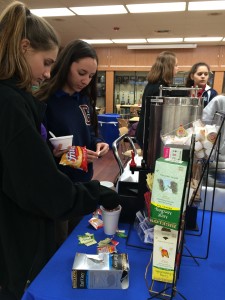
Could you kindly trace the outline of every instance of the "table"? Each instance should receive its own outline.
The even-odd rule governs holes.
[[[124,290],[115,290],[73,289],[71,282],[71,271],[76,251],[91,254],[96,254],[96,244],[89,247],[83,245],[79,245],[77,237],[78,234],[83,234],[87,232],[94,233],[96,240],[99,241],[106,238],[102,228],[95,230],[88,222],[91,216],[90,215],[83,218],[83,219],[43,269],[32,283],[23,296],[22,300],[72,300],[76,299],[81,300],[91,300],[108,299],[106,300],[125,299],[134,300],[138,299],[147,300],[149,296],[144,277],[146,267],[150,258],[152,245],[147,247],[151,249],[140,249],[129,245],[130,244],[145,247],[145,244],[140,241],[134,229],[132,227],[128,245],[126,239],[117,237],[114,238],[120,243],[117,247],[118,252],[128,253],[130,267],[129,280],[129,288]],[[129,228],[129,224],[120,224],[119,229],[125,229],[127,234]]]
[[[85,247],[87,246],[78,245],[77,235],[87,232],[94,233],[97,241],[106,237],[105,236],[102,229],[96,230],[91,228],[88,224],[88,219],[91,216],[86,216],[80,223],[36,278],[26,291],[22,300],[95,300],[103,299],[112,300],[146,300],[150,297],[146,286],[144,277],[146,268],[152,251],[147,249],[136,248],[133,246],[129,246],[129,244],[143,246],[132,227],[128,244],[121,238],[116,238],[120,243],[117,249],[121,252],[127,252],[129,257],[130,271],[129,288],[125,290],[82,290],[72,289],[71,284],[71,271],[74,258],[76,252],[83,252],[95,254],[96,246]],[[177,290],[187,299],[222,299],[225,292],[224,281],[225,283],[224,260],[225,245],[224,242],[225,229],[224,225],[225,219],[225,213],[214,212],[211,239],[210,253],[208,259],[199,260],[199,265],[190,257],[183,257],[181,267],[179,279],[177,282]],[[202,236],[186,235],[186,245],[184,253],[190,256],[190,253],[186,250],[186,246],[193,254],[204,254],[207,244],[207,228],[204,228]],[[205,225],[210,220],[210,214],[206,212],[205,219]],[[119,228],[129,230],[128,224],[120,224]],[[148,283],[151,284],[151,267],[148,276]],[[180,294],[177,294],[173,299],[181,300]],[[211,279],[216,277],[216,280]]]
[[[141,109],[141,106],[137,104],[121,104],[120,107],[123,108],[134,108]]]
[[[139,122],[139,117],[133,117],[129,119],[129,123],[132,123]]]

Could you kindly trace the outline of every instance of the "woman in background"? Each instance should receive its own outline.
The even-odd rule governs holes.
[[[176,56],[173,52],[168,51],[164,51],[157,56],[156,60],[151,69],[149,73],[147,78],[148,82],[145,88],[142,99],[142,105],[139,122],[137,127],[136,134],[137,141],[140,146],[143,147],[144,128],[145,108],[145,102],[147,96],[159,96],[159,89],[160,85],[166,87],[172,84],[174,77],[178,70],[177,64],[178,62]],[[163,95],[167,95],[167,92],[163,91]]]
[[[225,95],[223,94],[222,94],[214,97],[204,109],[203,108],[202,120],[208,124],[213,124],[213,121],[215,113],[220,112],[225,116]],[[223,124],[223,126],[221,129],[221,136],[219,154],[219,161],[221,161],[225,162],[225,130],[224,128],[225,124]],[[216,124],[219,125],[221,124]]]
[[[0,15],[0,124],[1,131],[0,138],[0,300],[21,299],[24,290],[42,269],[56,250],[56,246],[54,233],[56,220],[64,220],[74,216],[88,214],[94,211],[99,204],[111,209],[118,207],[119,197],[115,192],[100,185],[98,181],[94,181],[84,184],[75,184],[66,176],[58,170],[49,148],[41,135],[41,128],[43,104],[32,96],[32,87],[37,86],[50,76],[50,70],[56,59],[59,47],[58,38],[53,28],[43,19],[33,15],[23,3],[14,0]]]
[[[208,82],[210,73],[210,69],[209,65],[204,62],[199,62],[195,64],[194,64],[188,74],[186,81],[186,87],[197,87],[202,89],[198,91],[197,96],[199,97],[203,97],[204,108],[217,94],[216,90],[215,90],[208,85]],[[195,95],[191,95],[189,96],[193,96]]]

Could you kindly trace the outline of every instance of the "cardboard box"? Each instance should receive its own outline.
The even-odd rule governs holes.
[[[178,231],[172,230],[173,229],[168,229],[158,225],[155,225],[154,230],[153,256],[152,273],[152,279],[155,280],[170,283],[172,283],[174,278],[175,261],[178,235]]]
[[[150,220],[153,224],[157,224],[162,226],[173,229],[178,230],[180,218],[182,203],[185,199],[184,190],[187,168],[187,162],[174,162],[163,158],[159,158],[156,162],[153,185],[151,202],[150,211]]]
[[[82,289],[127,289],[129,285],[129,270],[128,255],[124,253],[120,254],[101,253],[97,255],[93,255],[82,253],[76,253],[72,269],[72,287]]]

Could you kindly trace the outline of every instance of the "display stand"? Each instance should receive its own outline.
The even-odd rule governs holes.
[[[218,168],[219,152],[220,147],[221,131],[224,125],[225,113],[215,113],[220,116],[220,125],[217,136],[216,140],[212,148],[209,156],[207,160],[204,165],[202,174],[197,188],[195,192],[196,194],[203,178],[206,172],[206,178],[208,178],[209,164],[212,158],[212,153],[216,153],[216,165],[214,181],[212,205],[211,204],[210,216],[209,231],[207,245],[207,252],[205,257],[198,256],[194,256],[186,246],[184,238],[185,225],[185,212],[183,216],[184,219],[180,221],[184,224],[181,224],[179,233],[180,237],[178,235],[177,254],[177,258],[176,263],[174,267],[174,279],[172,284],[164,283],[164,286],[158,291],[154,288],[155,282],[153,279],[151,284],[148,288],[151,296],[149,299],[157,298],[166,299],[172,299],[177,293],[183,299],[187,299],[180,293],[179,293],[176,287],[176,281],[179,277],[179,273],[181,261],[181,257],[184,256],[193,258],[197,265],[199,265],[196,259],[198,258],[207,259],[209,252],[210,240],[212,224],[212,218],[215,192],[217,171]],[[193,143],[192,145],[192,149],[190,153],[190,170],[191,170],[188,183],[190,183],[192,174],[193,156],[194,156]],[[205,205],[207,189],[207,179],[206,182],[206,191],[204,197],[204,209],[203,214],[205,211]],[[189,254],[189,255],[182,254],[185,247]],[[147,271],[152,260],[152,255],[147,268],[146,269]],[[167,293],[170,289],[171,293]],[[188,205],[193,205],[193,200],[192,203]],[[203,222],[204,220],[204,214],[203,215]],[[146,277],[146,272],[145,277]]]
[[[178,292],[176,288],[176,283],[179,276],[182,256],[187,256],[192,258],[198,266],[199,265],[197,259],[186,246],[184,237],[186,226],[186,211],[188,207],[192,207],[192,204],[187,206],[187,200],[185,203],[185,199],[189,199],[190,188],[190,184],[192,176],[192,172],[194,153],[195,137],[193,134],[191,145],[189,149],[189,155],[187,160],[188,164],[186,183],[183,194],[181,211],[184,212],[180,216],[178,235],[176,249],[176,259],[174,265],[174,274],[172,283],[161,282],[154,280],[148,288],[151,298],[147,299],[159,298],[164,299],[172,299],[177,293],[181,298],[186,299],[185,296]],[[162,152],[160,136],[162,128],[162,120],[164,111],[163,104],[164,99],[161,97],[147,97],[145,104],[145,112],[143,142],[143,158],[142,165],[139,169],[134,167],[130,170],[135,171],[146,170],[153,173],[156,160],[161,156]],[[218,151],[220,143],[221,129],[224,122],[224,117],[221,122],[216,141],[204,166],[201,181],[205,173],[208,177],[208,169],[212,154],[215,149]],[[210,218],[210,224],[208,244],[207,255],[208,253],[211,230],[212,216]],[[193,121],[201,118],[196,109],[196,117],[196,118],[189,121]],[[195,110],[197,106],[202,104],[198,104],[201,99],[195,98],[197,105],[193,106]],[[213,199],[211,212],[213,210],[215,187],[215,182],[214,184]],[[148,267],[152,264],[152,255],[151,257],[146,272],[145,280],[146,279]],[[189,255],[184,255],[183,252],[184,248],[188,251]],[[217,164],[216,169],[218,166],[218,154],[217,157]],[[186,196],[186,187],[188,183],[187,192]],[[199,188],[201,182],[199,182]],[[196,190],[197,193],[198,188]],[[207,185],[206,190],[207,192]]]
[[[153,169],[157,158],[158,158],[162,155],[162,151],[160,137],[161,132],[163,129],[167,130],[167,124],[163,122],[164,113],[168,115],[168,120],[172,120],[174,118],[181,117],[177,122],[182,122],[178,124],[187,124],[188,122],[185,122],[188,118],[183,117],[182,110],[182,104],[180,106],[180,115],[176,115],[170,116],[170,105],[174,99],[165,99],[162,95],[163,90],[171,91],[173,88],[160,88],[160,97],[152,97],[146,98],[145,107],[144,134],[143,137],[143,166],[147,166],[149,169]],[[181,215],[178,238],[177,240],[176,259],[174,267],[174,276],[172,284],[165,283],[163,287],[157,290],[155,287],[155,281],[153,280],[148,292],[153,296],[150,299],[161,297],[160,298],[172,299],[177,292],[184,300],[186,298],[176,290],[176,282],[179,276],[181,259],[184,247],[188,251],[190,255],[198,265],[197,261],[185,244],[184,241],[185,221],[186,221],[185,213],[187,209],[187,203],[184,204],[185,194],[184,190],[182,205],[186,205],[182,220],[182,213]],[[193,105],[193,110],[195,114],[189,116],[189,122],[200,119],[201,115],[201,99],[195,97],[188,102],[188,97],[183,101],[185,111],[188,103],[190,106],[191,100],[194,100]],[[188,194],[189,196],[192,172],[191,172],[193,163],[194,151],[194,141],[192,140],[191,148],[189,158],[188,157],[189,168],[186,182],[189,182]],[[175,130],[176,126],[172,128],[175,124],[170,124],[172,129],[170,131]],[[168,106],[168,109],[163,107],[167,102]],[[181,100],[178,104],[182,103],[182,98],[177,100]],[[176,106],[176,101],[173,101],[174,105]],[[197,88],[195,92],[197,96]],[[187,90],[182,88],[181,88],[181,90]],[[166,102],[163,100],[169,100]],[[187,199],[189,199],[188,195]]]
[[[178,235],[176,247],[176,257],[174,265],[173,276],[173,283],[160,282],[155,280],[152,280],[150,287],[148,287],[149,292],[151,296],[149,299],[159,298],[162,299],[172,299],[178,293],[182,299],[186,299],[184,295],[183,295],[177,290],[176,285],[177,280],[179,277],[180,267],[182,254],[184,247],[184,243],[185,221],[185,213],[187,205],[187,201],[189,192],[189,187],[185,183],[183,193],[180,210],[181,210],[179,225]],[[188,165],[185,182],[190,182],[191,178],[191,171],[194,149],[194,137],[192,137],[192,141],[191,145],[190,150]],[[150,260],[150,261],[146,269],[145,279],[146,279],[149,266],[152,264],[152,254]],[[188,190],[186,194],[186,189]],[[190,254],[191,255],[190,251],[188,250]]]
[[[217,177],[219,157],[219,153],[221,138],[221,132],[224,128],[225,114],[224,112],[216,112],[213,119],[213,122],[217,124],[219,127],[218,133],[215,142],[207,160],[203,163],[203,167],[201,176],[198,185],[194,194],[193,195],[193,200],[190,204],[190,208],[194,204],[194,200],[197,192],[200,187],[201,187],[204,176],[205,176],[206,180],[205,185],[205,190],[203,202],[203,208],[201,224],[199,227],[199,234],[187,232],[184,234],[188,235],[197,236],[201,236],[203,232],[205,218],[206,206],[206,201],[208,185],[208,177],[210,165],[210,161],[212,161],[212,156],[215,152],[215,156],[214,160],[216,163],[213,183],[212,200],[212,201],[209,213],[210,213],[209,226],[208,230],[207,243],[206,253],[205,256],[191,256],[191,257],[199,259],[207,259],[209,254],[210,243],[212,224],[213,211],[215,198],[216,183]],[[190,257],[190,255],[183,254],[183,256],[188,257]]]

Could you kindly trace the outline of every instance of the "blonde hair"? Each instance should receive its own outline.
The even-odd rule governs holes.
[[[22,50],[21,43],[22,39],[26,39],[30,41],[30,46],[37,51],[47,51],[59,47],[59,41],[56,33],[51,25],[46,21],[44,19],[32,14],[26,5],[19,1],[15,1],[4,9],[0,16],[0,80],[8,79],[14,76],[16,76],[19,81],[19,87],[27,90],[31,90],[32,78],[30,67],[26,61]]]

